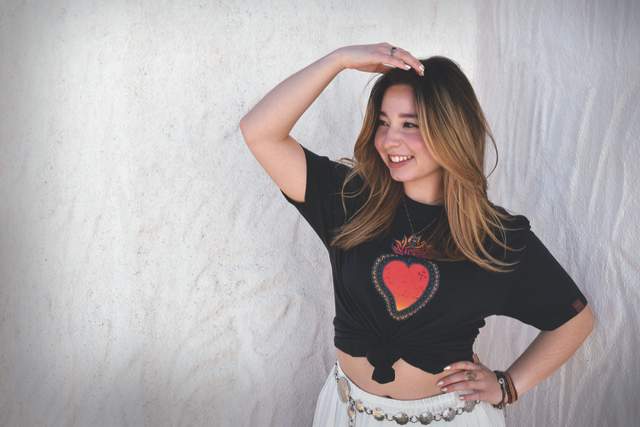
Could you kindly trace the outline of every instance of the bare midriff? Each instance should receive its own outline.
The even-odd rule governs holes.
[[[381,384],[372,379],[374,367],[365,357],[354,357],[336,348],[337,357],[342,369],[349,379],[359,387],[369,393],[384,397],[401,400],[410,400],[421,399],[445,393],[436,384],[440,379],[460,370],[443,371],[437,374],[432,374],[407,363],[404,359],[400,358],[392,365],[395,372],[395,378],[392,382]]]

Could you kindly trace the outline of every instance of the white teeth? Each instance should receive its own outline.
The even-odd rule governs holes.
[[[413,158],[413,156],[389,156],[389,159],[394,163],[396,163]]]

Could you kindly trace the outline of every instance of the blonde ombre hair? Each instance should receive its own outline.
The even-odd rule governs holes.
[[[367,104],[363,125],[355,143],[353,159],[343,157],[338,160],[352,167],[341,188],[342,205],[346,216],[345,197],[354,198],[365,194],[366,200],[344,225],[337,228],[330,245],[346,250],[372,239],[388,231],[392,224],[394,214],[403,196],[403,184],[392,179],[387,167],[375,148],[374,139],[384,93],[391,85],[406,84],[413,89],[417,119],[420,132],[434,159],[443,169],[444,212],[426,241],[437,255],[432,258],[439,261],[453,261],[468,260],[489,271],[498,272],[510,271],[500,267],[515,265],[492,256],[485,243],[487,236],[503,249],[515,250],[504,243],[506,230],[513,230],[503,222],[515,217],[488,201],[487,192],[487,179],[484,174],[485,138],[489,136],[497,152],[494,139],[471,84],[455,62],[443,56],[433,56],[419,61],[425,66],[424,76],[419,76],[412,70],[393,69],[377,78]],[[362,183],[358,191],[347,194],[345,187],[358,176]]]

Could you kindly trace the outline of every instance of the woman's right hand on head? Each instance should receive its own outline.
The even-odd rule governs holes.
[[[385,73],[394,68],[399,68],[407,70],[413,68],[420,76],[424,75],[424,70],[420,61],[404,49],[397,47],[391,57],[391,44],[384,42],[373,44],[345,46],[337,49],[340,56],[343,67],[357,70],[365,72],[380,73]]]

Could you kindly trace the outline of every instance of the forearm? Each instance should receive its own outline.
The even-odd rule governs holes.
[[[240,126],[243,136],[247,142],[256,139],[285,139],[297,121],[338,73],[344,69],[341,63],[338,48],[321,58],[282,81],[269,92],[241,119]]]
[[[569,359],[581,345],[593,329],[593,317],[590,309],[587,305],[583,311],[566,323],[553,331],[543,331],[537,336],[523,353],[507,370],[511,376],[519,398],[542,381],[548,377]]]

